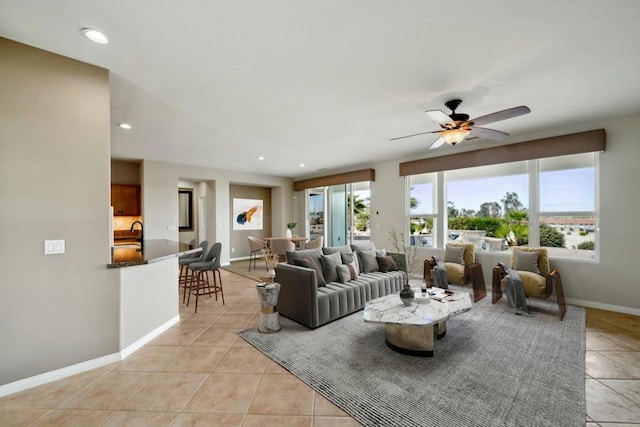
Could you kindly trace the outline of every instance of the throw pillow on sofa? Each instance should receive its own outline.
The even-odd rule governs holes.
[[[318,261],[318,265],[321,265],[319,260],[323,253],[321,248],[312,249],[293,251],[287,251],[286,254],[287,263],[295,265],[295,259],[305,259],[309,258],[314,259]]]
[[[358,253],[359,259],[361,266],[361,272],[366,273],[370,273],[379,271],[379,267],[376,258],[376,254],[375,250],[365,251],[360,251],[359,249]]]
[[[352,280],[357,279],[359,276],[360,268],[359,270],[358,258],[356,254],[349,254],[341,253],[342,263],[349,266],[349,271],[353,273],[351,279]]]
[[[397,264],[394,259],[390,256],[377,256],[376,259],[379,267],[379,271],[385,273],[391,271],[398,271],[399,268],[398,268]]]
[[[322,255],[320,261],[321,259],[322,270],[326,283],[338,281],[338,277],[337,266],[342,265],[342,261],[341,254],[337,252],[329,255]]]
[[[338,274],[339,282],[344,284],[351,280],[352,280],[352,274],[351,276],[349,265],[341,264],[342,265],[338,265],[336,269]]]
[[[314,270],[316,274],[317,283],[318,287],[322,287],[326,286],[326,282],[322,272],[322,268],[316,259],[310,258],[303,258],[299,259],[295,259],[294,262],[296,266],[308,268]]]

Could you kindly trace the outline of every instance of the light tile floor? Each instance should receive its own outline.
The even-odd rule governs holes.
[[[121,362],[0,398],[0,426],[299,426],[334,427],[359,425],[355,420],[237,336],[236,332],[257,325],[259,306],[254,281],[222,270],[226,305],[206,297],[201,299],[197,315],[193,313],[193,306],[181,306],[181,322]],[[588,308],[586,367],[587,426],[611,426],[640,425],[640,317]]]

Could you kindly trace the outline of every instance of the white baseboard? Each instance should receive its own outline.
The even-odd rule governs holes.
[[[180,321],[180,316],[178,315],[158,327],[134,342],[130,345],[120,350],[121,361],[130,355],[147,343],[155,338]]]
[[[601,309],[603,310],[640,316],[640,309],[603,303],[585,300],[570,298],[565,298],[566,302],[569,304],[585,307]]]
[[[52,371],[41,374],[0,386],[0,397],[41,385],[83,372],[98,368],[121,360],[120,353],[114,353],[109,355],[101,357]]]
[[[163,324],[119,352],[55,370],[17,381],[0,386],[0,397],[1,397],[41,385],[83,372],[98,368],[113,363],[121,361],[174,325],[179,322],[180,318],[178,315]]]

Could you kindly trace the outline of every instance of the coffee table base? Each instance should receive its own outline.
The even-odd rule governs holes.
[[[443,321],[437,324],[424,326],[389,324],[385,325],[385,340],[388,347],[400,353],[413,356],[426,357],[433,357],[434,345],[434,336],[441,340],[446,334],[446,322]]]

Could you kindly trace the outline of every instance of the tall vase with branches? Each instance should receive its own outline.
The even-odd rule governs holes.
[[[389,232],[390,242],[396,252],[403,253],[406,255],[407,261],[407,282],[414,274],[418,273],[422,263],[418,256],[417,248],[406,244],[405,235],[401,231],[399,234],[393,226]]]
[[[279,261],[279,257],[277,253],[272,252],[271,247],[265,246],[263,250],[264,257],[267,265],[268,275],[266,279],[268,283],[273,283],[275,278],[275,269]]]

